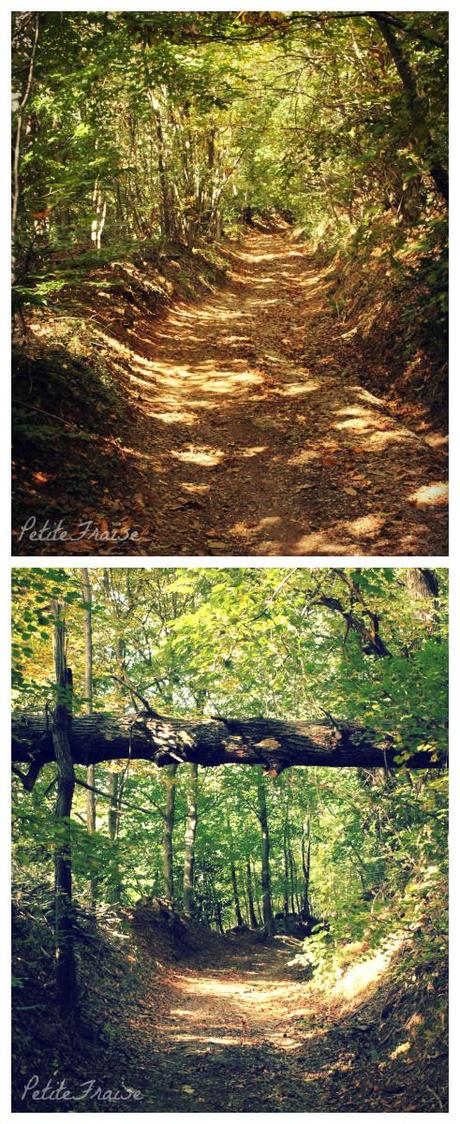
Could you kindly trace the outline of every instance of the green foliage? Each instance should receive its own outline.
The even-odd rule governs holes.
[[[383,742],[390,735],[400,748],[401,767],[397,772],[293,768],[265,784],[271,845],[273,911],[284,909],[286,837],[292,862],[289,878],[289,909],[299,910],[303,899],[302,850],[308,832],[312,848],[308,901],[314,917],[327,919],[331,929],[308,940],[309,957],[328,964],[351,940],[380,941],[390,929],[407,927],[426,956],[443,935],[441,903],[445,878],[446,818],[446,776],[412,773],[403,767],[408,753],[426,746],[436,755],[444,750],[446,735],[446,571],[437,570],[438,594],[434,597],[410,579],[414,571],[375,569],[175,569],[91,571],[95,709],[135,715],[134,698],[118,679],[121,652],[129,682],[158,711],[175,715],[269,716],[295,720],[323,718],[325,711],[337,721],[354,719],[372,727]],[[114,765],[122,791],[114,837],[110,825],[112,770],[104,764],[96,767],[96,785],[108,798],[97,797],[97,831],[88,836],[85,826],[85,790],[77,786],[71,830],[76,894],[86,897],[90,877],[96,882],[99,900],[132,903],[143,895],[164,896],[162,844],[167,775],[141,761]],[[205,922],[215,924],[219,905],[224,926],[235,924],[235,905],[229,867],[234,864],[243,915],[247,916],[247,863],[250,859],[256,910],[260,902],[260,832],[256,769],[229,766],[199,771],[197,834],[195,844],[195,914]],[[86,605],[78,570],[21,569],[14,572],[14,701],[16,706],[41,710],[54,699],[49,605],[55,596],[65,601],[76,714],[85,708],[82,620]],[[41,775],[31,795],[15,784],[15,864],[31,880],[51,879],[53,851],[58,830],[52,816],[55,769],[50,765]],[[174,870],[176,902],[181,907],[189,774],[180,767],[176,775]],[[367,626],[370,612],[390,653],[384,658],[369,652],[359,630],[347,629],[343,614],[352,611],[358,626]],[[417,919],[432,898],[431,924],[415,934]]]
[[[102,261],[105,253],[122,240],[136,244],[174,238],[192,245],[202,236],[218,237],[223,224],[231,227],[248,203],[258,211],[288,210],[308,234],[323,244],[372,248],[389,234],[392,253],[421,222],[439,222],[439,198],[431,169],[446,162],[446,64],[447,20],[443,13],[405,13],[394,35],[417,94],[409,97],[376,18],[366,13],[340,19],[331,14],[41,12],[33,79],[20,138],[20,174],[16,239],[18,274],[30,274],[32,261],[42,261],[49,275],[33,284],[19,280],[17,299],[48,303],[56,292],[52,269],[59,257],[81,259],[91,248]],[[23,93],[24,73],[30,57],[30,23],[17,17],[13,24],[13,79],[17,102]],[[439,309],[441,273],[430,252],[431,265],[422,278]]]

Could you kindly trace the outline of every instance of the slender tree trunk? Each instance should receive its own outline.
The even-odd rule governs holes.
[[[12,235],[15,239],[18,211],[21,191],[20,178],[20,165],[22,132],[24,111],[30,96],[32,86],[36,53],[38,44],[40,12],[36,12],[35,17],[31,51],[26,82],[23,94],[18,106],[13,155],[13,187],[12,210]]]
[[[243,917],[241,912],[241,908],[238,888],[237,877],[234,856],[232,842],[232,830],[229,818],[227,817],[227,832],[229,852],[229,858],[230,874],[235,912],[236,923],[239,927],[243,925]]]
[[[252,880],[252,873],[250,859],[248,858],[246,862],[246,878],[247,896],[248,904],[249,922],[251,929],[257,929],[258,923],[254,907],[253,887]]]
[[[157,144],[158,177],[159,181],[161,198],[161,221],[162,233],[165,238],[171,237],[173,230],[172,202],[167,171],[165,146],[160,104],[153,92],[149,92],[149,98],[155,125]]]
[[[56,601],[53,604],[54,626],[54,646],[57,698],[53,719],[52,735],[58,772],[56,809],[57,839],[55,849],[55,945],[57,998],[61,1015],[67,1018],[76,1013],[78,1000],[76,965],[75,960],[72,903],[72,860],[70,822],[75,781],[75,777],[69,738],[71,722],[72,674],[66,663],[66,638],[62,604]]]
[[[112,770],[109,775],[109,782],[108,791],[111,799],[108,809],[107,818],[107,822],[109,837],[112,843],[116,844],[119,832],[120,810],[119,800],[120,792],[120,786],[122,774]],[[119,867],[118,852],[114,847],[113,866],[113,878],[111,879],[109,895],[111,902],[117,904],[121,901],[122,893],[122,880]]]
[[[212,878],[210,886],[212,898],[214,918],[219,933],[223,934],[222,911],[220,902],[214,881]]]
[[[82,568],[82,578],[83,596],[85,604],[84,625],[85,657],[85,709],[87,714],[91,715],[93,711],[93,653],[92,630],[92,595],[90,577],[88,568]],[[88,789],[86,793],[86,820],[88,834],[93,835],[96,829],[96,797],[95,792]],[[89,765],[86,772],[86,782],[93,790],[96,784],[95,765]],[[93,872],[89,880],[91,902],[94,906],[97,895],[97,881]]]
[[[173,839],[175,810],[176,782],[177,765],[171,765],[166,767],[167,778],[166,776],[167,793],[164,820],[163,843],[163,867],[165,891],[165,897],[170,906],[174,907],[174,882],[173,859]]]
[[[230,871],[234,903],[236,922],[237,926],[240,927],[244,924],[243,918],[241,910],[238,888],[236,869],[232,858],[230,861]]]
[[[119,806],[118,802],[119,792],[119,780],[121,775],[114,770],[109,773],[109,786],[108,791],[111,799],[108,810],[107,821],[109,837],[113,842],[117,839],[119,827]]]
[[[289,820],[287,820],[286,829],[286,847],[288,874],[288,883],[290,902],[290,908],[293,915],[299,912],[299,903],[296,899],[297,874],[294,857],[291,844],[291,837]]]
[[[283,883],[283,911],[285,919],[288,915],[289,911],[289,867],[288,844],[288,830],[287,807],[286,809],[286,815],[283,832],[283,872],[284,876]]]
[[[99,185],[99,181],[96,179],[93,192],[93,216],[91,224],[91,241],[99,252],[101,248],[101,241],[106,217],[107,203],[103,196]]]
[[[93,655],[92,632],[92,593],[89,572],[88,568],[82,568],[82,576],[83,596],[85,604],[84,627],[85,655],[85,710],[88,715],[93,714]],[[88,791],[86,801],[87,830],[89,834],[93,834],[96,826],[96,801],[94,792]],[[87,774],[86,778],[88,785],[95,786],[95,768],[93,764],[87,767]]]
[[[263,924],[263,919],[262,912],[261,903],[258,895],[255,905],[256,910],[258,919],[258,927],[262,928]]]
[[[262,844],[261,849],[262,875],[261,873],[262,897],[263,919],[265,932],[268,936],[272,936],[274,925],[271,894],[270,865],[270,844],[266,798],[264,778],[262,774],[258,769],[257,774],[257,790],[259,813],[259,820],[261,827]]]
[[[189,766],[189,779],[185,833],[184,865],[183,870],[183,910],[185,917],[191,918],[193,912],[194,867],[195,861],[195,842],[197,826],[198,767],[195,763]]]
[[[302,913],[306,919],[311,916],[311,909],[309,897],[309,889],[311,862],[311,844],[310,821],[309,818],[303,826],[302,832],[301,847],[302,866],[303,876]]]

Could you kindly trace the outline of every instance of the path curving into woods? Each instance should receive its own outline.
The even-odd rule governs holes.
[[[224,288],[202,302],[176,304],[160,322],[136,320],[129,334],[129,385],[139,407],[128,453],[145,472],[147,491],[136,500],[141,509],[150,553],[307,555],[348,554],[440,554],[446,552],[445,455],[443,436],[430,430],[422,415],[408,413],[404,420],[382,399],[369,391],[356,343],[344,338],[344,329],[327,299],[328,284],[304,247],[287,239],[286,234],[253,231],[233,256],[233,273]]]
[[[403,1024],[411,1018],[412,1007],[398,1009],[398,997],[385,975],[391,956],[376,950],[361,964],[356,964],[325,992],[308,983],[293,960],[301,944],[287,937],[277,937],[266,945],[249,936],[229,938],[190,961],[165,967],[153,993],[146,987],[141,1001],[125,1028],[134,1049],[144,1092],[141,1111],[176,1112],[263,1112],[408,1111],[438,1109],[440,1104],[421,1069],[416,1047],[409,1059],[396,1047],[409,1035]],[[395,1006],[395,1025],[382,1021],[391,1007]]]
[[[362,357],[358,339],[342,323],[329,296],[329,280],[307,249],[286,231],[250,231],[238,247],[225,250],[231,269],[224,285],[202,299],[177,301],[160,315],[145,303],[125,306],[113,295],[85,313],[97,324],[98,344],[115,380],[119,411],[105,417],[106,435],[83,441],[73,418],[65,423],[63,457],[21,468],[27,482],[19,508],[40,518],[62,519],[73,535],[71,542],[19,539],[19,552],[178,555],[439,555],[447,553],[446,438],[430,426],[423,408],[379,397]],[[79,521],[88,519],[101,528],[121,526],[138,536],[116,543],[87,539],[78,528]],[[50,407],[51,416],[66,409]]]

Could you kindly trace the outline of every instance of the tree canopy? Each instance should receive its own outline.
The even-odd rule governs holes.
[[[376,777],[389,775],[389,800],[412,800],[413,787],[405,767],[435,765],[432,782],[422,779],[420,793],[437,792],[436,770],[446,759],[445,646],[445,573],[433,571],[224,569],[170,570],[91,570],[93,666],[91,712],[87,717],[83,623],[86,602],[78,571],[22,570],[15,572],[15,689],[18,711],[13,722],[13,755],[19,771],[31,770],[35,807],[52,776],[51,714],[55,703],[50,636],[54,598],[65,604],[69,655],[73,673],[73,715],[70,736],[79,781],[86,775],[77,766],[96,764],[95,787],[109,795],[111,769],[119,779],[126,774],[123,791],[128,806],[120,819],[120,834],[153,831],[151,856],[128,847],[121,861],[145,866],[146,889],[161,852],[153,845],[164,788],[173,767],[179,800],[186,799],[190,762],[212,764],[244,758],[280,779],[265,779],[270,806],[296,790],[301,800],[324,789],[340,802],[340,792],[374,793],[380,784],[362,785],[363,769],[289,769],[283,767],[304,760],[377,768]],[[199,800],[212,803],[221,788],[246,821],[244,790],[252,791],[256,769],[233,764],[199,772]],[[93,842],[103,838],[108,795],[98,809],[100,826]],[[25,811],[30,799],[20,784],[17,797]],[[215,829],[205,826],[201,812],[198,832]],[[146,808],[152,812],[152,825],[145,821]],[[135,887],[145,876],[136,873]]]
[[[408,222],[426,212],[432,197],[446,198],[446,14],[441,12],[370,13],[100,12],[15,13],[13,20],[13,51],[16,116],[15,211],[18,259],[23,263],[43,245],[57,248],[78,242],[99,247],[130,239],[164,236],[193,241],[199,233],[217,234],[226,220],[246,207],[292,210],[311,232],[321,223],[331,224],[337,233],[349,226],[369,241],[377,235],[373,227],[397,217]]]

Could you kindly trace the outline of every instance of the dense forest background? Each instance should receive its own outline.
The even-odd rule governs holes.
[[[193,246],[200,235],[218,239],[225,224],[237,221],[246,207],[292,211],[308,233],[330,247],[349,243],[350,252],[368,252],[382,244],[389,264],[409,280],[411,253],[425,249],[426,263],[442,239],[442,204],[447,199],[446,144],[446,13],[435,13],[219,13],[52,12],[14,14],[13,31],[16,133],[13,219],[19,274],[65,249],[110,251],[137,242],[177,239]],[[442,264],[435,259],[424,279],[441,310]],[[50,291],[58,292],[66,278],[57,276]],[[46,293],[45,277],[36,297]]]
[[[99,479],[99,501],[125,469],[115,460],[130,449],[129,438],[112,447],[126,413],[124,355],[150,337],[149,322],[173,301],[209,293],[236,264],[228,253],[245,232],[273,224],[315,254],[316,270],[326,270],[325,299],[339,364],[360,371],[369,388],[385,393],[394,388],[417,407],[410,424],[423,423],[423,408],[443,417],[446,394],[447,15],[436,11],[395,13],[133,12],[22,12],[13,15],[13,194],[16,461],[26,511],[34,510],[42,493],[55,500],[63,461],[79,459],[81,478],[80,505]],[[70,473],[62,488],[68,507],[74,490]],[[97,445],[102,439],[108,468],[97,464]],[[145,491],[142,482],[132,486],[133,495]],[[310,324],[298,328],[308,342]]]
[[[390,1021],[383,1041],[409,1043],[394,1055],[405,1069],[403,1106],[424,1095],[437,1065],[434,1104],[442,1100],[445,989],[446,769],[446,570],[326,569],[320,570],[238,569],[166,570],[15,570],[14,580],[14,856],[19,1085],[29,1044],[31,1017],[39,1035],[32,1055],[41,1073],[51,1044],[41,1030],[51,1008],[64,1026],[77,1005],[96,1027],[101,1016],[93,1007],[94,966],[88,976],[87,949],[110,966],[114,952],[105,946],[119,933],[128,961],[124,969],[135,976],[136,940],[143,938],[161,962],[184,954],[188,941],[207,952],[207,979],[223,954],[209,939],[243,941],[253,934],[267,944],[269,962],[276,965],[276,940],[290,939],[301,977],[329,990],[347,971],[373,962],[365,981],[372,991],[373,971],[397,989],[380,1000],[379,1014],[361,1014],[361,1027],[393,1008],[402,1027],[418,1011],[411,1033],[399,1036]],[[257,737],[267,764],[202,766],[181,761],[191,739],[181,735],[180,723],[256,719],[325,723],[337,741],[352,722],[370,731],[381,747],[379,768],[276,767],[276,740]],[[70,706],[68,687],[56,686],[52,639],[59,646],[65,624],[65,664],[73,669],[71,733],[94,712],[110,713],[132,731],[119,760],[75,766],[68,810],[61,805],[66,762],[58,743],[64,729],[59,710]],[[136,757],[136,724],[155,722],[160,713],[178,721],[175,747],[161,768]],[[39,712],[54,731],[56,760],[33,772],[33,754],[21,752]],[[118,1050],[116,997],[111,986],[99,996],[109,1025],[113,1048]],[[70,931],[63,932],[62,904],[70,888],[62,879],[64,862],[74,884]],[[61,971],[71,942],[79,983]],[[250,946],[244,966],[257,976],[260,945]],[[61,955],[55,987],[52,974],[53,928]],[[58,911],[53,924],[53,876],[58,878]],[[421,1064],[432,1074],[415,1094]],[[431,768],[412,769],[417,752]]]

